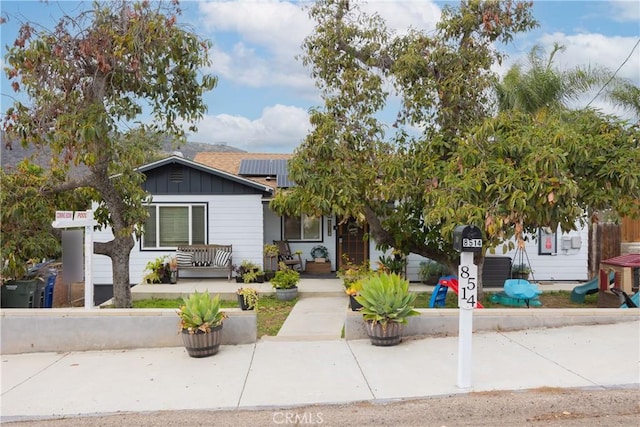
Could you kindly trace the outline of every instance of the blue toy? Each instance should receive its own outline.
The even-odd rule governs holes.
[[[521,299],[525,301],[527,307],[530,307],[530,300],[536,299],[542,292],[537,285],[531,283],[527,280],[523,279],[506,279],[504,286],[504,291],[506,295],[512,298]]]

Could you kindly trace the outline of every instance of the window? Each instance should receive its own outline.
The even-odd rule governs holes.
[[[285,216],[283,220],[284,222],[284,239],[292,241],[322,241],[322,230],[321,232],[322,217],[315,217],[304,215],[300,216]]]
[[[185,205],[169,204],[155,204],[147,207],[149,213],[149,217],[145,223],[142,244],[142,249],[174,248],[179,245],[188,244],[202,244],[206,243],[206,227],[205,214],[206,206],[203,204]]]

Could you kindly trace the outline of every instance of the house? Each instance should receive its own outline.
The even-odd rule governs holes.
[[[287,177],[287,160],[293,155],[285,154],[230,152],[203,152],[196,155],[192,161],[177,154],[143,166],[139,170],[146,175],[145,189],[153,196],[149,207],[150,217],[143,238],[138,240],[130,255],[130,283],[140,283],[147,262],[161,256],[173,254],[178,243],[203,243],[233,245],[233,264],[240,264],[244,259],[263,265],[262,245],[278,240],[288,240],[293,251],[301,251],[303,261],[311,259],[311,248],[320,244],[327,247],[332,271],[340,269],[343,255],[358,263],[368,259],[373,267],[383,253],[377,250],[374,242],[365,238],[368,229],[352,220],[343,221],[335,216],[312,217],[304,215],[280,217],[269,209],[269,202],[278,188],[285,188],[294,185]],[[511,257],[516,262],[530,263],[536,280],[587,280],[587,228],[567,234],[548,232],[527,243],[526,251],[522,255],[512,252],[501,255]],[[112,279],[110,258],[94,254],[94,284],[111,284]],[[412,253],[408,258],[407,275],[412,282],[419,280],[420,263],[425,259]],[[224,277],[224,272],[201,272],[189,270],[181,272],[181,277],[215,276]],[[94,241],[107,241],[111,239],[111,230],[95,232]]]

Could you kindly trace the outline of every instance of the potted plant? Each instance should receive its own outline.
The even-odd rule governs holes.
[[[447,272],[447,268],[443,265],[435,261],[430,260],[420,262],[419,275],[422,283],[429,285],[437,285],[440,277],[444,276]]]
[[[242,287],[237,290],[238,302],[242,310],[254,310],[257,305],[258,299],[258,293],[256,289],[247,287]]]
[[[389,273],[394,273],[404,277],[407,263],[406,257],[399,253],[395,252],[388,256],[380,256],[378,262],[379,270]]]
[[[532,270],[531,269],[528,265],[523,263],[518,263],[520,264],[516,264],[512,265],[511,273],[511,277],[515,279],[522,279],[527,280]]]
[[[323,263],[328,259],[329,255],[328,250],[325,246],[321,245],[315,245],[311,250],[311,257],[313,258],[316,263]]]
[[[271,283],[276,292],[276,296],[278,300],[285,301],[293,300],[297,295],[298,289],[297,284],[300,279],[300,275],[298,271],[288,268],[285,263],[280,262],[280,269],[276,272],[274,277],[271,281]]]
[[[225,313],[220,310],[219,294],[212,298],[206,290],[204,293],[195,292],[187,298],[183,297],[183,304],[177,313],[180,319],[179,324],[184,345],[190,357],[205,357],[213,355],[218,352],[221,339],[221,334],[223,322],[226,317]]]
[[[265,260],[264,264],[265,268],[265,280],[269,281],[274,277],[277,266],[277,261],[279,254],[279,249],[277,245],[268,243],[264,245],[263,252]]]
[[[343,264],[341,268],[337,271],[337,276],[342,279],[345,292],[354,283],[369,276],[372,272],[369,266],[368,261],[365,261],[361,264],[356,264],[351,261],[348,256],[344,255],[343,258]]]
[[[359,294],[362,289],[362,279],[352,283],[347,287],[345,291],[349,297],[350,303],[350,307],[352,311],[356,311],[361,310],[363,306],[357,301],[355,297],[359,295]]]
[[[169,274],[169,283],[174,284],[176,284],[178,280],[178,265],[176,256],[172,256],[167,259],[169,260],[165,263],[165,274]]]
[[[165,257],[158,257],[150,261],[146,265],[144,271],[148,273],[143,276],[143,283],[150,284],[158,283],[162,283],[165,276]]]
[[[236,274],[236,282],[239,283],[248,283],[244,281],[244,275],[247,273],[257,272],[260,268],[258,265],[248,260],[243,260],[241,264],[233,267]]]
[[[257,269],[254,268],[249,270],[242,274],[242,280],[245,284],[250,283],[264,283],[265,275],[265,274],[261,269],[257,268]]]
[[[407,317],[420,314],[412,308],[416,295],[409,291],[409,282],[397,274],[383,272],[369,277],[363,280],[361,294],[355,298],[363,307],[361,311],[367,332],[373,345],[380,346],[390,346],[398,344],[401,340],[402,332],[402,325],[407,323]]]

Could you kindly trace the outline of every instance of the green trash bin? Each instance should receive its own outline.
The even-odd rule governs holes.
[[[39,280],[37,279],[30,279],[28,280],[11,280],[4,283],[1,287],[1,308],[34,308],[35,295]]]

